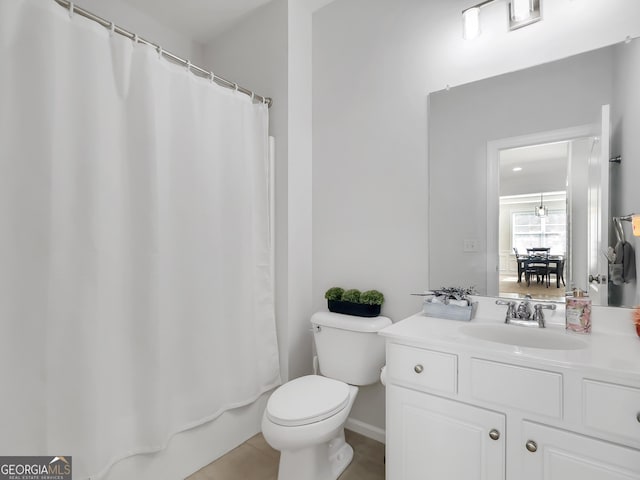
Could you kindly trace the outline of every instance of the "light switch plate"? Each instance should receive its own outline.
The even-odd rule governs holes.
[[[479,241],[476,239],[464,239],[463,250],[465,252],[478,252],[479,248]]]

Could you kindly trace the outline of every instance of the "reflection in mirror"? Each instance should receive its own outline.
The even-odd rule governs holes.
[[[499,296],[519,298],[527,294],[550,301],[564,301],[567,278],[571,284],[571,277],[566,274],[568,244],[567,213],[567,173],[571,142],[566,141],[518,148],[506,149],[499,152],[499,186],[500,190],[499,205]]]
[[[640,191],[632,180],[640,177],[640,91],[640,42],[633,40],[550,63],[433,93],[429,97],[429,284],[431,288],[456,285],[473,286],[482,294],[513,296],[530,294],[535,298],[563,300],[565,290],[575,286],[590,291],[595,304],[632,305],[640,303],[636,280],[616,286],[608,278],[607,249],[614,243],[611,216],[625,215],[640,210]],[[528,286],[523,272],[518,284],[518,270],[527,267],[517,260],[515,251],[534,247],[549,248],[549,256],[556,257],[555,273],[538,276],[531,265]],[[548,213],[546,217],[536,217],[534,210],[540,207],[540,194]],[[593,172],[611,176],[610,198],[608,180],[595,182]],[[637,261],[640,244],[628,231]],[[622,155],[622,163],[609,165],[608,158]],[[477,250],[465,251],[464,245],[480,245]],[[609,108],[610,104],[611,150],[609,154]]]

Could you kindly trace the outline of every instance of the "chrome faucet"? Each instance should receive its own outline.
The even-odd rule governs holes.
[[[556,310],[556,304],[535,304],[532,313],[531,306],[529,301],[521,301],[516,310],[516,302],[510,301],[496,300],[496,305],[507,305],[507,310],[505,318],[505,323],[527,326],[533,326],[537,325],[540,328],[545,328],[545,318],[542,310],[545,309]]]
[[[531,307],[529,301],[522,301],[518,306],[516,314],[518,319],[527,321],[531,320],[532,312]]]

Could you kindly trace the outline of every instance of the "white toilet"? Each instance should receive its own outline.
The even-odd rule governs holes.
[[[349,415],[358,391],[357,385],[369,385],[377,382],[385,362],[384,339],[376,334],[379,330],[391,324],[391,320],[385,317],[364,318],[327,312],[317,312],[311,319],[321,375],[304,376],[290,381],[276,389],[269,400],[262,419],[262,429],[264,437],[271,446],[281,452],[278,480],[336,480],[353,459],[353,448],[344,440],[344,425]]]

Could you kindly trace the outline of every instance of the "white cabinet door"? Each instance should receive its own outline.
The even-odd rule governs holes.
[[[523,471],[520,477],[525,480],[640,480],[640,451],[591,438],[581,435],[524,421],[520,457]]]
[[[432,395],[417,392],[390,384],[387,388],[387,449],[386,454],[387,480],[505,480],[505,415]]]

